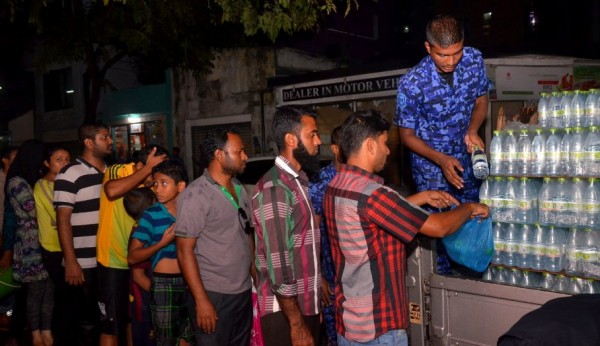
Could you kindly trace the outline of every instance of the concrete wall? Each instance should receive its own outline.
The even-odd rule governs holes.
[[[267,78],[275,75],[275,60],[273,50],[265,48],[250,48],[246,49],[235,49],[225,50],[217,53],[211,73],[205,76],[195,77],[188,71],[175,71],[173,81],[173,112],[175,123],[175,132],[176,136],[174,145],[185,148],[185,121],[200,119],[251,114],[253,133],[260,137],[262,133],[261,110],[261,96],[264,114],[272,114],[274,109],[274,100],[271,92],[266,90],[267,84]],[[187,155],[190,153],[181,153]]]

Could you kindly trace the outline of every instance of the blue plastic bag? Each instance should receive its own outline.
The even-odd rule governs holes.
[[[479,217],[465,222],[457,231],[443,238],[442,241],[451,259],[462,265],[478,272],[483,272],[488,266],[491,261],[494,251],[494,245],[492,231],[492,222],[491,217],[482,220]]]

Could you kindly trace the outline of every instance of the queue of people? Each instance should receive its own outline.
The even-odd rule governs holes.
[[[201,176],[190,183],[180,159],[167,156],[166,149],[151,144],[144,148],[135,162],[107,166],[104,159],[111,154],[112,142],[108,128],[101,123],[85,124],[78,130],[83,154],[72,162],[65,148],[49,148],[35,139],[1,156],[6,175],[1,268],[12,267],[14,278],[23,284],[27,325],[34,346],[78,345],[408,345],[408,306],[405,284],[405,246],[419,233],[440,238],[457,230],[469,218],[489,216],[487,206],[477,203],[476,188],[465,157],[474,146],[484,147],[477,133],[485,115],[487,83],[478,51],[463,46],[463,29],[453,17],[437,16],[428,23],[426,47],[429,55],[400,81],[396,121],[403,144],[413,151],[413,171],[419,192],[406,198],[387,186],[378,174],[387,162],[390,122],[376,109],[353,112],[331,135],[334,160],[311,181],[305,171],[318,171],[320,138],[315,110],[301,106],[280,106],[273,116],[272,133],[279,152],[273,167],[261,178],[250,196],[235,177],[244,171],[247,157],[241,135],[235,128],[211,129],[200,146],[208,165]]]

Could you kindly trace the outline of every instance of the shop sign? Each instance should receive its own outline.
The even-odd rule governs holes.
[[[383,91],[396,90],[398,85],[398,80],[403,75],[395,75],[384,77],[344,81],[334,83],[318,85],[314,85],[303,87],[295,87],[282,89],[283,102],[289,102],[303,100],[317,99],[342,96],[348,95],[363,94]]]

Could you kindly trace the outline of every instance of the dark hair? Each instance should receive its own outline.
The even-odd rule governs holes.
[[[14,160],[7,173],[6,181],[8,182],[12,177],[20,177],[27,181],[30,186],[34,188],[35,183],[42,177],[41,168],[43,165],[44,157],[46,148],[44,143],[38,140],[26,140],[21,146],[17,152]]]
[[[66,151],[70,156],[70,154],[69,150],[65,147],[60,145],[51,145],[46,147],[46,149],[44,157],[44,161],[46,161],[50,164],[50,159],[54,153],[60,150]],[[42,164],[41,169],[40,167],[41,171],[42,176],[43,176],[48,172],[49,168]]]
[[[364,141],[369,138],[376,138],[390,129],[390,122],[379,111],[370,109],[372,110],[364,110],[353,113],[346,119],[342,125],[340,144],[342,150],[346,158],[347,158],[357,153],[360,149]]]
[[[18,151],[19,146],[9,146],[5,148],[4,148],[0,154],[0,159],[5,159],[9,160],[10,158],[11,153],[15,151]],[[4,168],[4,163],[1,163],[0,166],[0,170],[3,170]]]
[[[206,135],[201,144],[202,154],[208,163],[213,161],[215,157],[215,151],[219,149],[224,149],[228,138],[228,134],[235,134],[240,135],[239,131],[236,127],[232,127],[226,128],[215,128],[208,131]]]
[[[79,141],[83,146],[85,139],[90,139],[94,140],[96,135],[102,129],[108,130],[108,126],[100,121],[98,121],[91,123],[85,123],[79,127],[78,132]]]
[[[331,133],[331,144],[334,144],[339,145],[341,133],[341,125],[334,128]]]
[[[177,183],[182,182],[188,183],[188,178],[185,167],[179,162],[175,160],[166,159],[152,169],[153,174],[159,173],[168,176],[173,179]]]
[[[168,155],[168,151],[164,148],[163,147],[156,144],[148,144],[139,152],[139,156],[137,157],[138,161],[134,163],[140,162],[145,165],[147,162],[148,157],[154,148],[156,148],[156,152],[153,154],[156,156],[164,155]]]
[[[273,117],[272,128],[273,138],[280,152],[284,146],[284,138],[287,133],[296,134],[299,138],[302,116],[309,116],[316,119],[317,114],[312,108],[305,106],[299,106],[285,106],[277,108],[277,109]]]
[[[431,45],[436,45],[442,48],[446,48],[457,43],[463,42],[464,38],[464,30],[462,24],[453,16],[446,14],[440,14],[432,18],[428,23],[426,29],[426,40]]]
[[[156,201],[156,197],[154,193],[151,188],[145,187],[140,187],[129,190],[124,196],[123,199],[123,204],[124,208],[128,214],[136,221],[140,219],[144,211],[149,207],[153,205]]]

